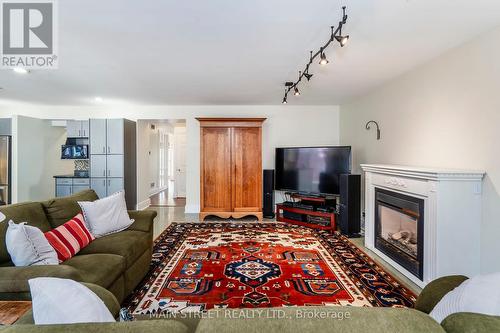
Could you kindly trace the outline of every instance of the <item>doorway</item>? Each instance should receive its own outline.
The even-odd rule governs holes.
[[[185,176],[186,124],[185,120],[169,119],[145,119],[137,121],[138,127],[138,196],[142,199],[138,202],[143,202],[143,208],[148,205],[156,207],[184,207],[186,202],[185,198],[186,186]]]

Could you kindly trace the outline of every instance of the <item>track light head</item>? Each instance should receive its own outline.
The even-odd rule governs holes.
[[[304,75],[309,82],[311,78],[312,78],[313,74],[310,74],[306,72],[305,74],[304,72]]]
[[[296,87],[294,87],[294,96],[300,96],[300,92],[298,88]]]
[[[282,101],[282,104],[287,104],[287,100],[286,96],[285,96]]]
[[[335,38],[339,43],[341,47],[343,47],[347,44],[349,37],[349,35],[345,35],[347,36],[336,36]]]
[[[327,58],[326,57],[325,53],[322,51],[321,50],[320,60],[319,64],[322,65],[327,65],[329,62]]]

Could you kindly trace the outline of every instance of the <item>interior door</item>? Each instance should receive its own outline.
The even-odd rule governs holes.
[[[106,135],[107,142],[107,154],[124,154],[124,119],[107,119],[107,137]]]
[[[91,187],[97,194],[99,198],[105,198],[107,195],[107,185],[106,178],[92,178],[91,181]]]
[[[259,212],[262,208],[262,169],[261,154],[261,127],[235,127],[233,130],[232,161],[233,169],[233,188],[232,192],[233,198],[233,210],[236,212]]]
[[[175,145],[174,147],[175,157],[175,197],[186,197],[186,136],[184,132],[176,135]]]
[[[107,175],[106,159],[106,155],[91,155],[90,162],[90,171],[91,177],[106,177]]]
[[[90,154],[106,154],[106,119],[90,119]]]
[[[201,170],[202,174],[201,191],[201,210],[205,212],[229,212],[232,210],[231,199],[231,128],[204,127],[201,132]]]
[[[124,177],[124,155],[107,155],[106,158],[107,162],[106,164],[107,168],[107,172],[106,173],[107,177],[121,178]]]
[[[124,179],[122,178],[108,178],[107,181],[107,195],[109,196],[124,189]]]

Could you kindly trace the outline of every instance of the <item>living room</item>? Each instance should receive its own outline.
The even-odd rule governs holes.
[[[52,63],[12,63],[12,59],[30,60],[8,46],[18,35],[4,33],[0,85],[0,132],[8,151],[0,160],[1,195],[0,250],[0,318],[5,332],[122,331],[134,332],[289,331],[304,329],[329,332],[500,332],[499,214],[500,158],[496,151],[500,77],[500,4],[496,1],[400,1],[226,2],[56,1],[44,0],[50,7]],[[27,8],[44,17],[45,7],[15,7],[18,2],[3,0],[2,9],[11,22]],[[32,43],[45,43],[47,35],[34,24],[27,28]],[[41,244],[36,263],[27,254],[35,235]]]

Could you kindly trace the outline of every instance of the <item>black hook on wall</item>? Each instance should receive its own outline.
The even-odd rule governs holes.
[[[380,130],[378,123],[375,121],[372,120],[367,122],[365,128],[366,126],[366,130],[370,130],[370,125],[371,123],[375,124],[377,133],[377,140],[380,140],[381,133]]]

